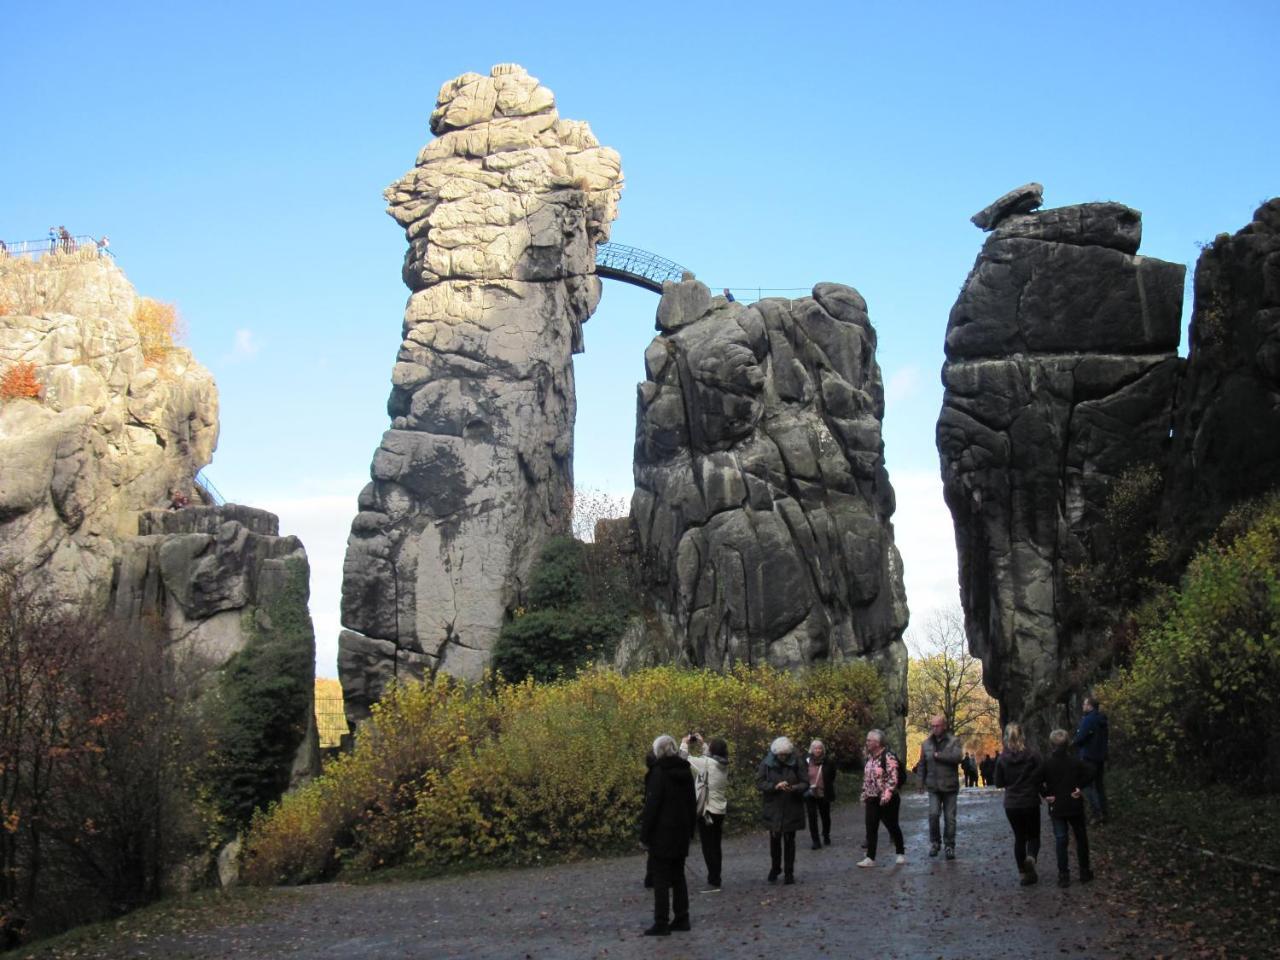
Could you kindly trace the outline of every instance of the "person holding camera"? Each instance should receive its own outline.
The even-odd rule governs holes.
[[[795,883],[795,834],[806,823],[803,799],[808,783],[789,737],[781,736],[773,741],[757,772],[757,786],[762,796],[762,818],[770,834],[771,869],[767,877],[768,882],[775,883],[780,874],[784,874],[784,884]]]
[[[680,756],[687,759],[694,773],[698,836],[707,872],[707,892],[715,892],[721,889],[722,833],[727,809],[728,761],[727,742],[719,737],[706,741],[699,733],[692,733],[683,738],[680,748]],[[701,744],[702,756],[689,756],[690,744]]]
[[[673,737],[665,734],[654,739],[652,750],[656,761],[646,784],[646,793],[641,819],[641,839],[649,851],[654,881],[654,924],[644,931],[645,935],[667,936],[672,931],[690,931],[688,890],[685,878],[684,865],[696,818],[693,776],[688,762],[679,756],[677,744]]]
[[[830,843],[831,804],[835,797],[834,783],[836,775],[836,767],[827,753],[824,742],[814,739],[810,745],[806,763],[809,786],[805,793],[805,800],[809,830],[812,842],[812,849],[817,850]],[[821,837],[819,833],[819,820],[821,824]]]

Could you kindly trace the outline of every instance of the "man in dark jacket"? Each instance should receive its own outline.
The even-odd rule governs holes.
[[[696,822],[696,801],[693,775],[688,761],[678,756],[678,746],[673,737],[663,734],[653,742],[655,764],[646,782],[646,794],[641,820],[641,839],[648,849],[653,867],[654,893],[654,924],[645,931],[645,935],[668,935],[672,930],[686,931],[690,930],[688,890],[683,868]]]
[[[1083,699],[1083,715],[1073,742],[1079,758],[1090,764],[1094,772],[1093,782],[1084,790],[1095,823],[1104,823],[1107,815],[1107,802],[1104,785],[1104,769],[1108,754],[1109,731],[1107,718],[1094,697],[1090,696]]]
[[[1082,790],[1093,780],[1093,770],[1087,762],[1071,757],[1067,748],[1070,737],[1065,730],[1057,729],[1050,734],[1051,755],[1043,766],[1041,792],[1047,799],[1055,838],[1059,886],[1066,887],[1070,882],[1068,867],[1068,827],[1075,835],[1080,882],[1089,882],[1093,877],[1089,862],[1089,852]]]
[[[942,843],[945,838],[946,859],[951,860],[955,858],[956,803],[959,786],[958,768],[963,757],[963,743],[946,729],[946,719],[941,714],[930,719],[931,734],[922,744],[918,768],[929,796],[930,857],[937,856]],[[945,834],[940,828],[940,819],[945,819]]]

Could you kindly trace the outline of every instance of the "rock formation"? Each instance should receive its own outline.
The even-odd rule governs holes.
[[[1027,720],[1038,733],[1078,690],[1077,667],[1088,661],[1097,637],[1069,628],[1069,572],[1096,560],[1107,547],[1097,540],[1109,493],[1119,477],[1139,466],[1158,470],[1165,456],[1181,362],[1177,355],[1185,267],[1137,255],[1141,232],[1140,212],[1115,203],[1092,203],[1034,212],[1042,189],[1031,183],[974,218],[990,234],[952,310],[946,334],[945,395],[936,433],[946,500],[954,518],[962,602],[971,651],[983,660],[985,684],[1000,700],[1006,717]]]
[[[105,615],[123,624],[161,624],[168,648],[188,662],[198,662],[210,686],[238,653],[281,632],[267,612],[287,611],[289,658],[296,680],[311,691],[315,642],[306,608],[308,562],[301,544],[293,537],[279,538],[274,515],[232,505],[167,510],[172,489],[198,500],[195,474],[211,460],[218,434],[218,396],[211,374],[185,349],[175,346],[147,359],[134,323],[137,294],[114,262],[88,252],[0,260],[0,377],[26,364],[40,387],[39,395],[0,397],[0,568],[88,622]],[[300,743],[283,778],[312,769],[315,739],[302,737],[313,726],[309,696],[295,718]]]
[[[0,565],[23,577],[43,577],[51,594],[72,605],[93,593],[100,603],[109,589],[119,539],[137,533],[137,516],[144,508],[167,505],[171,488],[190,490],[195,473],[210,461],[218,435],[217,395],[212,376],[183,348],[173,348],[153,363],[146,362],[132,318],[138,297],[114,262],[91,255],[49,255],[36,262],[22,258],[0,259],[0,293],[8,312],[0,318],[0,373],[20,363],[32,364],[44,394],[38,398],[9,398],[0,403]]]
[[[639,386],[632,511],[649,598],[671,646],[670,656],[719,669],[738,663],[770,663],[784,668],[862,656],[878,664],[894,699],[905,707],[906,650],[901,639],[908,617],[899,555],[893,541],[894,496],[884,464],[881,431],[884,401],[875,341],[863,298],[851,287],[823,282],[806,299],[765,299],[749,306],[712,296],[704,285],[688,276],[683,282],[664,284],[655,338],[645,354],[647,380]]]
[[[1236,502],[1273,490],[1280,479],[1280,197],[1259,206],[1251,222],[1234,235],[1220,234],[1201,254],[1196,269],[1186,377],[1180,388],[1163,510],[1163,525],[1181,560],[1215,526]]]
[[[361,493],[345,560],[339,666],[349,717],[359,720],[390,678],[402,674],[416,677],[439,670],[465,677],[479,676],[509,608],[517,602],[532,561],[549,535],[568,530],[572,488],[572,441],[575,407],[571,355],[582,348],[581,326],[598,303],[600,288],[594,273],[595,244],[606,240],[622,184],[618,154],[598,144],[585,123],[559,119],[552,93],[516,65],[500,65],[488,77],[468,73],[443,85],[430,124],[435,137],[420,153],[415,168],[385,191],[391,213],[410,240],[403,273],[410,295],[388,408],[392,422],[372,460],[372,481]]]

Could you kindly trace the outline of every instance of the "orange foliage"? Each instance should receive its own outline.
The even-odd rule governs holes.
[[[178,313],[175,305],[144,297],[138,299],[131,320],[139,335],[141,348],[145,359],[148,363],[155,363],[161,360],[168,351],[173,348],[180,324]]]
[[[28,362],[18,362],[8,369],[0,380],[0,399],[6,400],[20,398],[40,399],[43,389],[35,374],[35,364]]]

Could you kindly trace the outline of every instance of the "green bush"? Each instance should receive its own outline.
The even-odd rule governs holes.
[[[247,613],[249,642],[223,669],[208,711],[216,750],[206,761],[202,779],[215,812],[233,829],[247,824],[255,811],[278,799],[289,784],[292,762],[305,734],[313,684],[313,631],[307,606],[307,571],[301,563],[290,561],[282,589],[255,612]]]
[[[468,863],[519,863],[634,847],[641,803],[645,750],[662,731],[677,737],[694,730],[728,740],[731,758],[729,822],[755,824],[760,809],[753,774],[771,739],[783,733],[802,745],[814,736],[825,740],[837,755],[854,756],[884,692],[872,666],[858,662],[792,675],[765,667],[741,668],[729,674],[661,667],[626,675],[597,670],[551,684],[520,683],[464,684],[444,678],[396,686],[374,709],[372,718],[359,732],[354,751],[327,766],[323,775],[256,817],[246,841],[245,878],[259,884],[305,882],[402,865],[431,871]]]
[[[595,660],[610,656],[632,610],[627,592],[619,588],[620,570],[600,580],[598,556],[590,546],[568,537],[552,538],[531,570],[527,607],[518,609],[502,629],[494,650],[493,668],[509,681],[518,682],[528,677],[544,683],[569,674]]]
[[[1280,497],[1274,497],[1253,509],[1232,514],[1219,533],[1190,563],[1178,590],[1151,603],[1140,618],[1130,666],[1100,692],[1110,702],[1114,726],[1125,736],[1120,745],[1136,762],[1167,770],[1182,769],[1198,779],[1272,789],[1280,787],[1280,735],[1273,722],[1280,695]]]

